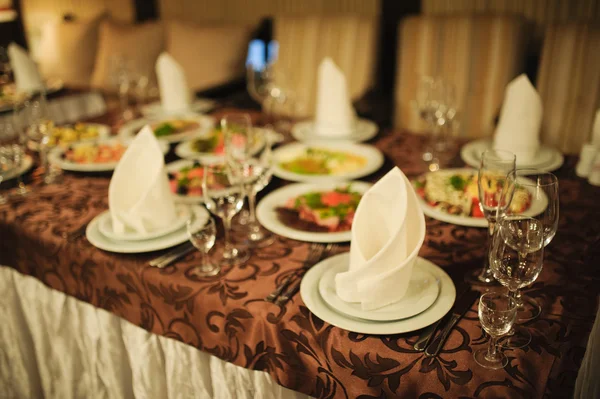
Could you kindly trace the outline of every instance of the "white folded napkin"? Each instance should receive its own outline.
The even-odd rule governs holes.
[[[356,119],[356,115],[351,103],[346,81],[344,74],[330,58],[324,58],[318,69],[318,77],[317,96],[315,116],[315,128],[318,135],[334,137],[341,137],[350,135],[353,131]]]
[[[191,95],[184,72],[181,66],[177,63],[173,57],[166,53],[162,53],[158,58],[156,65],[156,71],[163,111],[169,112],[186,111],[190,109],[191,99]]]
[[[379,308],[401,300],[408,289],[413,266],[425,238],[425,219],[413,188],[406,176],[396,166],[363,195],[356,212],[352,227],[349,271],[336,274],[336,292],[341,299],[348,302],[360,302],[363,310],[369,310]]]
[[[498,125],[495,133],[494,148],[510,151],[516,155],[517,163],[528,163],[535,160],[540,144],[539,138],[543,109],[541,98],[525,74],[521,74],[507,85],[503,104]]]
[[[138,134],[128,147],[116,167],[109,186],[109,207],[114,233],[121,234],[129,228],[139,233],[143,234],[165,228],[176,219],[175,207],[164,166],[163,152],[150,126],[145,126]]]
[[[598,110],[597,110],[593,124],[592,131],[592,137],[591,142],[600,152],[600,109]]]
[[[8,45],[8,54],[12,70],[14,74],[17,91],[29,93],[44,90],[45,86],[36,64],[30,57],[26,50],[14,43]]]

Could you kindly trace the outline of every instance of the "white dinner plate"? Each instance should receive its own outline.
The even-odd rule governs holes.
[[[160,100],[152,103],[145,105],[141,107],[141,111],[144,116],[157,118],[166,117],[174,113],[163,110]],[[202,114],[206,113],[212,110],[216,106],[216,101],[209,99],[202,98],[198,98],[193,100],[192,104],[190,104],[190,111],[195,113]]]
[[[438,297],[430,307],[421,313],[406,319],[391,321],[372,321],[352,317],[339,312],[328,306],[319,293],[319,282],[324,273],[330,268],[339,263],[348,265],[349,259],[349,253],[344,253],[324,260],[310,269],[302,279],[300,292],[303,300],[308,309],[322,320],[340,328],[357,333],[383,335],[411,332],[421,329],[441,319],[453,306],[456,296],[456,290],[452,281],[446,272],[428,260],[421,258],[417,258],[418,266],[430,273],[439,280],[440,290]]]
[[[3,177],[2,182],[7,181],[18,177],[30,170],[33,164],[33,158],[29,155],[25,155],[22,162],[19,166],[12,169]]]
[[[186,120],[193,120],[199,124],[198,128],[175,134],[159,137],[157,139],[172,143],[182,141],[182,140],[191,138],[199,134],[203,134],[210,131],[213,127],[215,122],[214,118],[207,116],[195,114],[185,113],[183,114],[178,114],[163,118],[145,118],[137,119],[127,123],[121,127],[118,134],[120,138],[127,139],[133,137],[147,124],[152,125],[159,124],[164,121],[177,119]]]
[[[169,173],[174,173],[185,167],[193,166],[194,162],[193,160],[186,159],[182,159],[170,163],[165,166],[166,171]],[[203,197],[199,195],[185,195],[174,193],[173,194],[176,202],[187,204],[197,204],[203,202]]]
[[[542,144],[539,149],[535,160],[531,162],[520,162],[517,156],[516,164],[518,168],[533,168],[549,172],[553,171],[561,167],[565,159],[559,150]],[[465,144],[461,149],[461,159],[468,165],[475,168],[479,168],[481,160],[481,154],[485,151],[492,148],[492,141],[489,139],[479,139]]]
[[[118,241],[122,240],[129,241],[142,241],[151,239],[161,237],[178,230],[185,226],[186,222],[190,219],[191,211],[189,205],[179,204],[176,207],[176,219],[170,224],[164,228],[144,233],[137,232],[131,229],[127,229],[123,234],[118,234],[113,231],[112,219],[110,213],[104,213],[99,219],[98,230],[105,236],[110,239]]]
[[[372,121],[365,119],[357,119],[354,130],[348,135],[339,137],[339,138],[320,135],[315,131],[315,121],[310,121],[298,122],[293,126],[291,131],[294,138],[299,141],[316,140],[347,140],[357,142],[363,142],[371,139],[376,136],[378,129],[377,124]]]
[[[435,301],[439,294],[439,285],[432,273],[426,270],[422,267],[421,263],[417,261],[414,266],[410,278],[410,283],[407,291],[404,297],[398,302],[376,309],[367,311],[362,309],[360,303],[352,303],[344,301],[337,295],[336,290],[335,278],[336,274],[347,271],[350,265],[339,262],[331,266],[324,273],[319,282],[319,291],[324,301],[332,308],[337,311],[353,317],[374,321],[391,321],[410,318],[428,309]]]
[[[49,161],[64,170],[80,172],[102,172],[111,171],[115,169],[119,161],[99,163],[88,163],[84,164],[72,162],[64,158],[64,154],[68,149],[58,147],[60,148],[55,148],[49,153],[48,157]],[[124,146],[128,146],[132,139],[125,141],[118,138],[114,138],[112,139],[108,139],[98,140],[94,142],[100,144],[122,142]],[[168,152],[169,148],[167,143],[159,140],[158,142],[164,155]],[[70,146],[70,147],[83,146],[90,143],[78,143]]]
[[[279,220],[276,208],[282,206],[291,198],[312,191],[325,191],[334,189],[341,186],[351,185],[352,189],[362,193],[366,192],[372,185],[368,183],[357,181],[351,182],[334,182],[291,184],[273,191],[262,199],[259,203],[256,209],[256,215],[261,225],[267,229],[281,236],[297,240],[311,242],[343,242],[350,241],[351,237],[351,231],[326,233],[328,232],[313,232],[298,230],[287,226]]]
[[[421,196],[417,195],[418,200],[425,215],[437,220],[452,224],[470,227],[488,228],[488,221],[484,218],[456,215],[452,215],[437,209],[426,202]],[[529,208],[521,214],[525,216],[533,217],[543,212],[548,205],[548,199],[542,191],[540,197],[541,198],[534,199]],[[431,173],[446,173],[450,174],[455,173],[469,173],[478,174],[476,170],[469,168],[458,168],[454,169],[445,169],[435,172],[428,172]],[[526,182],[530,184],[535,184],[532,180],[523,177],[519,177],[518,181],[522,182]],[[523,186],[526,188],[533,194],[529,186]]]
[[[384,157],[382,152],[374,146],[344,141],[310,141],[291,143],[277,148],[273,153],[274,165],[273,167],[274,175],[285,180],[304,182],[346,181],[361,178],[377,171],[384,164]],[[348,172],[332,175],[300,174],[281,168],[280,163],[291,160],[303,154],[307,148],[316,148],[349,153],[366,158],[366,164],[358,169]]]
[[[88,240],[93,246],[106,251],[118,253],[142,253],[160,250],[172,247],[182,243],[188,240],[187,229],[185,226],[167,235],[143,241],[135,241],[113,240],[103,235],[99,230],[99,222],[101,217],[110,211],[106,211],[93,219],[88,225],[86,232],[86,236]],[[198,220],[205,221],[208,219],[209,215],[205,208],[201,206],[193,206],[192,210]]]
[[[213,133],[212,129],[193,136],[194,137],[182,142],[175,147],[175,153],[179,158],[198,159],[207,162],[216,162],[222,160],[224,156],[224,153],[219,155],[211,152],[207,153],[196,151],[191,144],[197,139],[202,138],[209,138]],[[270,130],[259,128],[252,128],[261,132],[256,136],[258,139],[253,146],[251,151],[252,155],[256,154],[264,148],[266,138],[272,135]]]

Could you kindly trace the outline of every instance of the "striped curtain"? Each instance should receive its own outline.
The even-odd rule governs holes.
[[[498,14],[507,13],[521,15],[535,25],[535,37],[539,45],[543,37],[545,28],[551,23],[573,21],[600,21],[600,0],[450,0],[421,0],[422,12],[427,15],[445,15],[453,13],[493,13]]]
[[[414,102],[420,77],[424,75],[441,77],[455,85],[461,126],[457,135],[471,138],[491,135],[494,128],[494,120],[500,109],[506,84],[523,71],[527,34],[525,21],[518,17],[471,15],[454,15],[450,16],[415,16],[403,20],[399,29],[398,54],[396,77],[394,125],[418,132],[427,129],[419,117]]]
[[[581,146],[591,138],[591,131],[595,112],[600,106],[600,27],[573,23],[550,26],[546,31],[538,75],[537,85],[544,107],[542,130],[543,141],[558,148],[565,153],[579,154]]]
[[[330,56],[345,74],[350,94],[353,99],[359,98],[370,88],[373,82],[376,65],[377,37],[378,24],[376,19],[353,16],[322,16],[300,17],[276,16],[274,37],[279,41],[280,47],[279,59],[277,66],[284,77],[285,85],[293,90],[295,97],[294,110],[290,111],[297,116],[306,116],[314,114],[317,80],[317,67],[323,58]]]

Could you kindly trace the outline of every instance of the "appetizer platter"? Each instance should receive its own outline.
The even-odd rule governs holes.
[[[65,147],[75,143],[109,138],[111,130],[109,125],[90,123],[77,123],[73,125],[56,126],[52,128],[48,143],[50,147],[61,146]]]
[[[175,154],[181,158],[200,159],[208,161],[217,160],[223,157],[225,152],[224,135],[220,127],[216,126],[215,128],[201,134],[196,135],[193,139],[182,142],[175,149]],[[252,128],[260,134],[253,135],[256,139],[252,146],[252,155],[260,152],[265,146],[267,136],[270,132],[268,130],[260,128]]]
[[[269,230],[284,237],[303,241],[316,242],[342,242],[350,240],[352,223],[357,207],[364,193],[370,188],[371,184],[359,181],[348,182],[299,183],[289,185],[274,191],[265,197],[257,206],[257,218],[262,225]]]
[[[449,169],[434,172],[430,172],[420,176],[412,182],[418,196],[423,210],[426,215],[435,219],[454,224],[473,227],[487,227],[488,223],[481,210],[479,203],[479,195],[476,170],[467,168]],[[509,209],[510,214],[521,214],[529,216],[534,216],[542,212],[547,205],[547,201],[542,200],[532,201],[532,194],[525,187],[516,187]],[[489,181],[487,187],[490,195],[501,186],[499,181]]]
[[[132,121],[124,125],[119,131],[120,138],[128,139],[136,135],[145,125],[149,125],[158,139],[171,143],[178,142],[209,131],[213,128],[214,123],[214,119],[208,116],[196,115],[185,115],[181,116],[175,116],[163,119],[157,119],[143,118]]]
[[[274,151],[274,174],[283,179],[295,181],[308,181],[313,182],[337,180],[349,180],[366,176],[378,170],[384,162],[383,154],[376,148],[368,145],[345,142],[316,141],[303,143],[292,143],[281,147]]]
[[[169,163],[165,166],[169,180],[171,191],[175,198],[178,202],[192,204],[202,202],[202,180],[204,171],[202,165],[197,161],[183,159]]]

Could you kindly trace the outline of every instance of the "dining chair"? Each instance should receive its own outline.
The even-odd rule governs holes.
[[[374,16],[342,15],[321,15],[319,16],[275,16],[274,21],[274,37],[279,43],[279,58],[275,67],[277,72],[282,73],[286,87],[294,92],[295,104],[292,114],[301,117],[314,115],[317,80],[317,67],[324,57],[331,57],[341,70],[345,73],[350,95],[353,100],[360,98],[373,84],[375,75],[378,29],[378,19]]]
[[[546,30],[538,73],[537,85],[544,107],[542,126],[542,140],[568,154],[578,154],[583,144],[589,141],[595,114],[600,106],[600,27],[586,24],[567,23],[548,26]]]
[[[424,132],[426,128],[425,122],[421,121],[414,105],[419,80],[421,76],[440,77],[455,84],[460,123],[460,128],[454,135],[470,138],[484,137],[493,134],[494,122],[499,112],[503,98],[505,86],[524,70],[528,28],[524,18],[512,15],[454,14],[441,16],[411,16],[400,21],[394,95],[394,126],[418,133]]]

